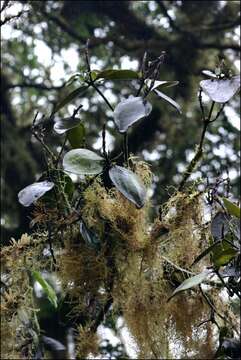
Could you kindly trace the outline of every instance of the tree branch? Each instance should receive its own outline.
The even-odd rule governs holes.
[[[59,90],[61,89],[66,85],[64,84],[57,86],[49,86],[42,84],[33,83],[23,82],[24,83],[14,84],[7,84],[5,87],[6,91],[7,90],[15,88],[34,88],[40,90],[44,90],[48,91],[55,90]]]

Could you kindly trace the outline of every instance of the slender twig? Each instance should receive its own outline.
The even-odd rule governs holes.
[[[38,112],[37,112],[34,118],[31,130],[34,137],[38,140],[45,150],[50,156],[53,161],[56,161],[57,159],[55,155],[44,142],[42,138],[35,129],[36,129],[36,122],[38,114]]]
[[[203,104],[202,99],[202,89],[200,86],[198,98],[199,99],[199,103],[202,115],[202,119],[204,123],[205,121],[205,113]]]
[[[173,267],[182,272],[184,272],[191,275],[196,275],[196,273],[192,272],[182,268],[175,264],[170,260],[164,256],[161,256],[164,260],[173,266]]]
[[[124,156],[124,160],[127,165],[128,165],[128,137],[127,132],[125,132],[123,138],[123,144]]]
[[[66,133],[65,136],[65,137],[60,151],[56,160],[56,168],[61,158],[62,154],[64,150],[65,145],[66,145],[67,140],[68,138]]]
[[[178,191],[182,191],[183,188],[186,183],[186,182],[194,170],[196,166],[201,158],[203,154],[203,145],[208,126],[210,124],[215,102],[213,101],[210,108],[209,113],[207,118],[205,118],[204,110],[202,105],[201,106],[200,104],[202,113],[203,119],[203,128],[201,136],[200,141],[193,159],[192,159],[183,175],[182,180],[178,188]],[[201,96],[199,96],[199,100],[201,105],[202,104],[202,100]]]
[[[209,124],[217,120],[220,115],[222,112],[226,104],[225,102],[224,105],[223,103],[216,115],[215,118],[209,121]]]
[[[86,43],[85,50],[85,57],[88,71],[91,82],[92,80],[91,69],[90,65],[89,50],[89,44],[90,40],[88,38]]]
[[[231,298],[234,294],[233,290],[231,289],[230,288],[225,282],[217,269],[215,270],[214,270],[216,275],[217,275],[223,285],[227,290],[230,297],[231,295]],[[237,294],[239,298],[241,298],[239,294]]]
[[[102,130],[102,151],[105,158],[106,159],[108,159],[108,156],[106,150],[106,125],[104,122]]]
[[[225,317],[223,316],[218,312],[210,299],[207,294],[206,295],[202,288],[200,284],[199,286],[199,290],[200,289],[202,295],[213,312],[214,311],[222,320],[226,321]]]
[[[76,118],[75,117],[79,111],[83,106],[82,104],[80,105],[73,111],[72,118]]]
[[[107,99],[104,95],[99,89],[93,81],[89,81],[91,82],[86,82],[95,89],[105,102],[112,111],[114,111],[114,109]]]
[[[141,67],[141,75],[142,73],[140,85],[136,94],[136,97],[138,97],[144,85],[145,81],[146,66],[147,58],[147,52],[145,52],[143,56]]]

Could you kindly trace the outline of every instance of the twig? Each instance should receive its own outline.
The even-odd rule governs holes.
[[[36,129],[36,121],[38,114],[38,112],[37,112],[34,118],[31,130],[33,135],[41,144],[45,150],[50,156],[53,161],[56,161],[57,159],[55,155],[44,142],[42,138],[41,137],[35,129]]]
[[[104,95],[95,84],[93,81],[89,81],[91,82],[87,82],[88,84],[94,88],[103,99],[108,106],[113,112],[114,110],[114,109],[107,99]]]
[[[106,124],[104,123],[102,130],[102,148],[103,154],[106,160],[107,158],[108,160],[108,156],[106,150]]]
[[[226,321],[225,317],[220,314],[216,309],[209,297],[206,295],[201,286],[202,285],[199,285],[199,289],[200,289],[202,295],[211,309],[213,311],[224,321]]]
[[[147,58],[147,52],[145,52],[143,56],[141,67],[141,73],[142,75],[140,85],[136,94],[136,97],[138,97],[144,85],[145,81],[146,66]]]
[[[123,144],[124,156],[124,160],[126,163],[128,167],[128,137],[127,132],[125,132],[123,138]]]
[[[202,119],[204,123],[205,121],[205,113],[203,104],[202,99],[202,89],[200,86],[198,98],[199,99],[199,103],[202,115]]]
[[[203,118],[203,128],[201,136],[200,142],[196,151],[196,153],[187,168],[183,175],[182,181],[181,182],[178,188],[178,191],[182,191],[183,188],[186,183],[186,182],[194,170],[197,164],[201,158],[203,154],[203,145],[207,129],[209,124],[210,124],[215,102],[213,101],[210,108],[209,113],[207,118],[205,118],[204,110],[203,108],[201,95],[199,95],[199,99]]]
[[[164,260],[170,264],[175,268],[176,268],[176,269],[191,275],[196,275],[196,273],[192,272],[182,268],[175,264],[170,260],[164,256],[161,256]]]
[[[67,140],[68,138],[66,133],[65,136],[65,137],[60,151],[56,160],[56,164],[55,162],[56,168],[61,158],[61,156],[64,150],[65,145],[66,145]]]
[[[234,294],[233,290],[229,288],[229,287],[225,282],[217,269],[214,270],[215,273],[218,277],[223,285],[227,290],[230,297],[231,295],[231,298]],[[238,296],[239,298],[241,297],[239,296]]]

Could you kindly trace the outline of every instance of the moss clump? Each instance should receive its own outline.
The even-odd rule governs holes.
[[[79,326],[77,330],[76,345],[76,352],[77,356],[81,359],[86,359],[88,355],[90,355],[94,356],[98,355],[99,345],[99,340],[97,334],[90,331],[87,325],[84,329],[82,326]]]

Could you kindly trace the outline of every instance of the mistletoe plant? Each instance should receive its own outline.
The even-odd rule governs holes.
[[[2,249],[3,265],[2,277],[4,358],[25,358],[29,359],[62,358],[81,359],[107,352],[97,336],[97,329],[102,323],[115,329],[117,317],[122,316],[133,338],[140,358],[211,358],[234,358],[238,351],[238,321],[234,314],[235,303],[240,299],[240,257],[238,223],[240,212],[238,206],[220,193],[228,183],[228,179],[217,179],[216,184],[199,191],[196,185],[187,182],[202,156],[205,137],[208,126],[219,118],[225,104],[238,92],[240,79],[227,72],[223,62],[215,74],[205,70],[204,75],[210,78],[200,82],[199,98],[203,127],[200,141],[193,159],[187,167],[179,186],[166,203],[160,206],[159,214],[154,221],[150,220],[149,211],[151,204],[148,192],[152,182],[152,172],[147,164],[128,153],[128,133],[136,122],[148,116],[152,110],[151,99],[153,95],[167,102],[181,114],[180,106],[172,99],[162,92],[165,88],[178,85],[178,81],[159,80],[159,72],[165,54],[150,62],[144,54],[140,71],[108,69],[100,71],[91,69],[87,46],[86,53],[87,72],[74,74],[65,86],[80,80],[80,86],[66,96],[56,105],[49,118],[34,119],[32,133],[42,145],[47,165],[46,170],[35,183],[28,186],[18,193],[19,201],[24,207],[32,206],[31,235],[24,234],[19,241],[13,241],[11,246]],[[118,156],[111,158],[106,145],[106,123],[102,129],[102,150],[99,154],[85,147],[86,130],[83,121],[76,115],[83,110],[80,104],[69,118],[58,118],[57,114],[61,109],[86,93],[89,88],[95,89],[112,112],[117,136],[123,136],[123,146]],[[129,80],[136,84],[136,93],[113,107],[100,88],[107,81]],[[44,125],[46,121],[53,123],[53,132],[65,138],[58,153],[45,142]],[[202,100],[203,91],[209,96],[212,102],[207,115]],[[115,351],[114,357],[128,357],[123,346]],[[209,206],[212,217],[207,221],[206,213]],[[228,294],[229,303],[223,295],[223,289]],[[73,173],[78,180],[73,181]],[[215,106],[219,107],[214,115]]]

